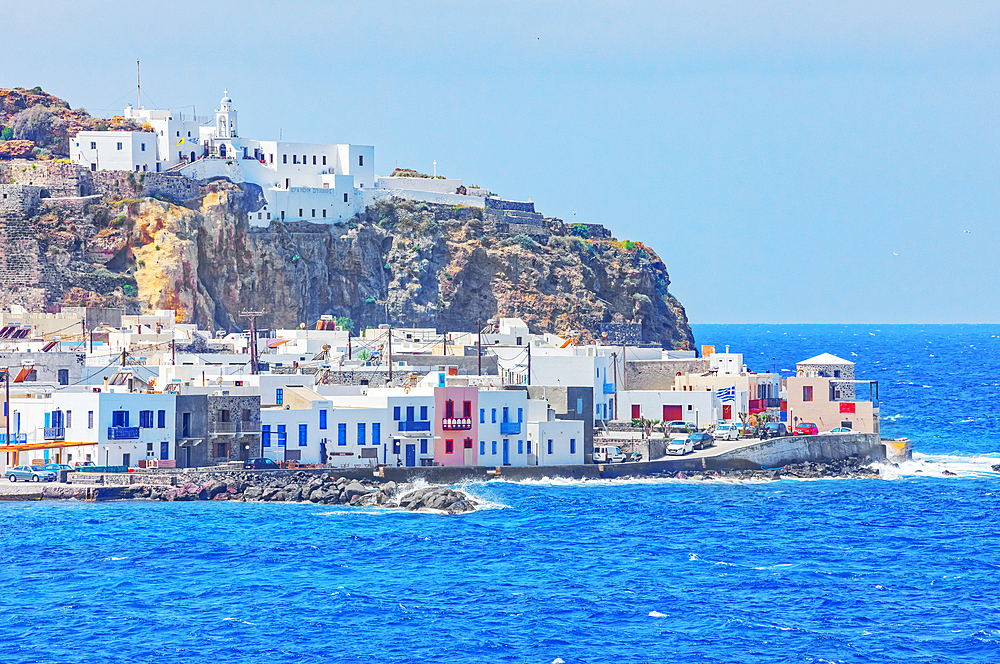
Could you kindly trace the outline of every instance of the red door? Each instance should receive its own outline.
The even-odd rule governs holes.
[[[732,405],[723,405],[723,415],[722,420],[732,420]]]
[[[666,422],[678,420],[683,420],[683,409],[681,405],[663,405],[663,421]]]
[[[632,419],[640,419],[641,417],[640,405],[634,403],[631,407],[631,415]]]

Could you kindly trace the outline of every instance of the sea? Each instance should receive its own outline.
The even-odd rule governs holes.
[[[797,362],[826,351],[856,362],[858,379],[878,379],[884,437],[908,436],[914,443],[914,462],[880,468],[883,478],[740,482],[673,480],[487,482],[462,487],[482,502],[481,510],[457,516],[301,504],[0,502],[0,662],[538,662],[1000,662],[1000,472],[1000,416],[998,412],[1000,325],[696,325],[696,341],[742,353],[750,370],[793,372]]]

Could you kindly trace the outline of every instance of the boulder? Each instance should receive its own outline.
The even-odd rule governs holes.
[[[353,497],[363,495],[368,493],[368,491],[360,482],[354,481],[346,486],[344,492],[348,497],[348,499],[353,499]]]
[[[244,490],[243,495],[244,500],[252,500],[259,499],[262,493],[261,488],[254,486],[250,486]]]

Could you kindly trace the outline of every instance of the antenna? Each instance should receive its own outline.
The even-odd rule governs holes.
[[[258,366],[257,337],[255,320],[259,317],[265,316],[266,311],[248,310],[242,310],[239,317],[250,319],[250,341],[251,363],[251,375],[257,375],[259,371]]]
[[[141,110],[141,87],[139,65],[139,61],[137,58],[137,99],[138,105],[137,110]]]

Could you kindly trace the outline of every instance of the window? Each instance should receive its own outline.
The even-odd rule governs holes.
[[[472,439],[468,438],[467,437],[464,441],[464,448],[467,449],[472,449],[473,445],[473,443]]]
[[[271,427],[268,423],[267,425],[262,425],[262,443],[263,447],[270,447],[271,443],[270,441],[271,437]]]
[[[551,455],[553,452],[553,440],[548,438],[547,443],[547,453]]]
[[[445,402],[445,418],[448,419],[454,418],[454,401],[450,399]]]
[[[480,424],[485,423],[485,409],[480,409]]]
[[[346,423],[338,423],[338,446],[346,446],[347,442],[347,430]]]
[[[840,378],[841,376],[841,371],[839,370],[833,370],[834,378]]]
[[[641,415],[640,404],[631,404],[631,415],[632,419],[640,419]]]
[[[463,418],[472,418],[472,405],[471,401],[463,401]]]
[[[92,149],[96,149],[96,142],[91,142],[90,144],[90,148]]]
[[[523,418],[523,410],[522,408],[518,408],[518,418],[517,422],[522,424]]]
[[[117,150],[121,150],[123,149],[123,145],[122,142],[117,142]]]
[[[293,164],[297,164],[298,163],[298,159],[297,155],[293,155]]]
[[[58,384],[63,385],[68,385],[69,380],[69,373],[68,369],[57,369],[57,378]]]
[[[426,406],[421,406],[420,409],[420,420],[425,422],[428,418],[428,407]]]
[[[274,162],[274,157],[273,153],[270,153],[269,156],[269,162],[272,163]]]
[[[303,209],[300,208],[299,211],[299,215],[297,215],[301,218],[303,215]]]
[[[420,453],[423,454],[427,454],[428,452],[428,440],[426,439],[421,439],[420,442]]]
[[[286,445],[287,434],[286,429],[286,425],[282,424],[277,424],[277,444],[280,448]]]
[[[308,442],[307,437],[307,424],[299,424],[299,447],[307,446]]]
[[[366,439],[366,424],[361,422],[357,423],[357,444],[361,446],[365,445]]]
[[[532,454],[532,445],[531,440],[527,440],[527,454]]]
[[[314,219],[316,216],[316,211],[315,209],[311,209],[311,215]]]
[[[494,425],[497,421],[497,411],[495,408],[491,409],[491,420]]]
[[[345,193],[343,195],[343,200],[346,204],[348,201],[348,195],[349,194]]]
[[[327,163],[327,158],[324,154],[324,156],[322,156],[322,165],[326,165]]]
[[[523,440],[518,440],[517,443],[517,451],[518,455],[523,454]]]
[[[359,155],[359,166],[363,166],[363,155]]]
[[[503,407],[502,412],[502,420],[500,420],[504,423],[508,423],[509,421],[509,408],[507,407]]]
[[[485,456],[485,441],[480,440],[480,447],[479,452],[480,456]]]
[[[398,422],[401,418],[401,407],[396,405],[393,409],[393,419]]]
[[[492,441],[491,447],[491,451],[492,455],[496,455],[497,453],[497,441]]]
[[[407,406],[406,411],[406,422],[410,422],[414,421],[414,406]]]
[[[324,409],[319,411],[319,430],[327,430],[327,411]]]
[[[454,450],[454,440],[445,440],[445,454],[453,454]]]
[[[317,164],[317,159],[315,155],[313,155],[312,160],[312,164],[315,165]]]
[[[275,401],[276,405],[283,405],[283,388],[276,388],[275,395]]]
[[[72,411],[66,411],[65,422],[65,427],[68,428],[72,428]]]
[[[379,445],[381,436],[380,435],[380,422],[372,423],[372,439],[371,441],[373,445]]]
[[[570,454],[575,454],[576,452],[576,442],[575,438],[571,438],[570,441]]]
[[[302,158],[302,164],[306,164],[307,162],[307,155],[303,155]]]
[[[282,163],[287,164],[287,155],[283,154],[282,157]]]
[[[583,399],[578,397],[577,401],[577,405],[576,410],[577,414],[582,414],[583,412]]]
[[[149,442],[151,443],[147,443],[147,447],[146,449],[147,453],[152,452],[153,450],[153,443]]]
[[[813,386],[803,386],[803,402],[809,402],[813,400]]]
[[[142,410],[139,414],[139,424],[140,428],[153,428],[153,410]]]
[[[397,439],[393,441],[393,453],[398,455],[401,451],[401,445],[400,441]]]
[[[142,143],[141,146],[141,151],[145,151],[145,143]]]
[[[326,216],[326,211],[324,208],[322,211],[322,217],[325,218]]]

